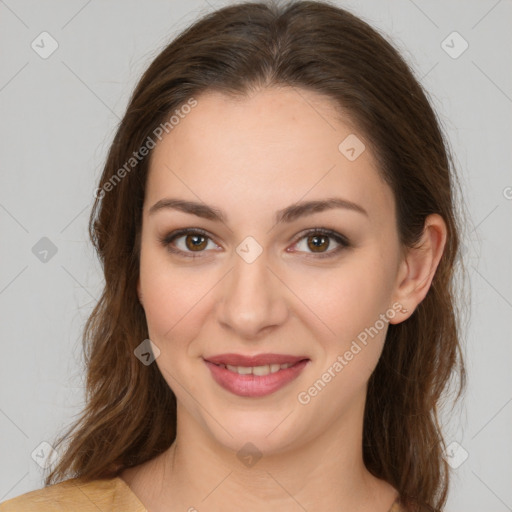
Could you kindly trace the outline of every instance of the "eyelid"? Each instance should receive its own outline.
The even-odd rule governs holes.
[[[180,255],[184,255],[184,257],[195,258],[202,257],[201,254],[207,251],[198,251],[196,254],[192,251],[183,251],[176,248],[172,248],[172,243],[175,239],[192,234],[197,234],[201,235],[210,240],[217,245],[212,235],[203,229],[199,228],[183,228],[171,232],[159,238],[159,242],[171,253]]]
[[[338,232],[327,228],[317,227],[315,228],[309,228],[297,235],[296,240],[293,244],[294,246],[303,239],[309,236],[322,235],[326,236],[334,240],[339,245],[337,248],[329,250],[325,252],[313,253],[315,252],[307,252],[305,257],[317,259],[322,258],[327,258],[335,256],[342,250],[353,246],[347,237]]]
[[[306,253],[306,257],[317,259],[322,258],[327,258],[336,255],[342,250],[353,246],[346,236],[333,230],[316,226],[315,228],[309,228],[301,232],[296,236],[292,246],[294,246],[303,239],[309,236],[320,235],[326,236],[334,240],[340,247],[324,252],[314,253]],[[176,230],[161,237],[159,237],[159,241],[169,252],[191,258],[203,257],[202,253],[208,252],[204,250],[195,252],[193,251],[185,251],[172,247],[172,243],[175,239],[192,234],[199,234],[210,240],[217,245],[212,235],[203,229],[199,228],[184,228]]]

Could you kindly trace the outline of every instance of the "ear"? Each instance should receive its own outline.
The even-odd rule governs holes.
[[[446,244],[447,232],[446,224],[441,216],[437,214],[431,214],[426,218],[422,236],[415,248],[407,248],[399,268],[394,296],[394,300],[401,305],[402,310],[397,312],[394,318],[389,320],[391,324],[398,324],[411,316],[414,310],[425,297],[430,287]]]

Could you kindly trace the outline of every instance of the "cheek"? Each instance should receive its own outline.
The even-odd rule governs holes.
[[[180,319],[186,319],[188,310],[193,314],[192,306],[200,299],[201,292],[196,283],[178,269],[172,269],[164,251],[154,247],[148,246],[142,248],[140,266],[140,283],[142,294],[144,298],[144,306],[150,337],[161,349],[163,339],[173,335],[180,323]]]
[[[386,255],[375,246],[375,250],[360,251],[327,272],[313,274],[307,273],[297,274],[299,292],[297,293],[320,320],[314,320],[316,328],[312,328],[316,343],[322,345],[321,363],[319,366],[325,373],[314,376],[324,382],[333,381],[326,393],[322,392],[324,404],[335,404],[340,408],[357,393],[362,392],[377,364],[383,348],[389,323],[390,303],[393,287],[393,254]]]
[[[187,381],[187,390],[193,394],[196,392],[195,384],[187,380],[186,372],[191,340],[199,338],[203,322],[199,319],[204,313],[208,288],[207,279],[184,272],[177,268],[172,268],[166,258],[156,251],[147,250],[145,254],[141,255],[140,282],[144,300],[144,308],[148,329],[149,337],[161,351],[155,362],[167,383],[180,400],[187,400],[187,396],[183,396],[183,382]]]
[[[160,348],[161,354],[156,363],[161,367],[175,370],[187,357],[199,359],[203,347],[196,348],[197,341],[202,339],[201,333],[205,328],[205,322],[215,305],[215,289],[222,281],[215,269],[207,269],[199,266],[181,267],[172,264],[165,250],[148,245],[141,251],[140,274],[140,282],[142,294],[144,298],[144,308],[150,339]]]
[[[368,267],[360,269],[356,266],[351,266],[350,271],[342,269],[332,273],[325,281],[325,286],[316,289],[307,305],[320,317],[321,322],[314,322],[321,327],[313,331],[314,343],[322,347],[317,353],[320,359],[315,373],[307,384],[311,387],[301,390],[311,398],[318,396],[317,406],[333,415],[333,419],[344,410],[350,402],[365,393],[366,385],[378,362],[383,348],[386,334],[389,323],[381,319],[381,315],[388,312],[386,288],[383,283],[378,281],[379,273],[368,272]]]
[[[328,339],[341,341],[345,343],[355,337],[366,328],[372,326],[388,308],[392,289],[392,278],[386,266],[381,260],[377,251],[355,254],[329,270],[324,269],[313,272],[297,272],[294,276],[294,291],[297,295],[308,307],[319,321],[319,325],[324,325]]]

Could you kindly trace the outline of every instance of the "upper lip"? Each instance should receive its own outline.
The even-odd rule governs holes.
[[[308,358],[305,356],[298,356],[279,354],[266,353],[253,356],[247,356],[239,354],[228,353],[214,356],[205,357],[204,359],[209,362],[216,364],[223,364],[233,366],[248,366],[246,367],[260,366],[274,364],[284,364],[289,363],[294,364],[300,361]]]

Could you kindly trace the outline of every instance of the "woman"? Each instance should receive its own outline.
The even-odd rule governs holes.
[[[441,510],[446,501],[449,479],[437,406],[453,370],[459,370],[459,397],[466,383],[453,292],[454,265],[458,262],[459,226],[454,198],[455,176],[437,119],[422,89],[396,50],[366,23],[342,9],[318,1],[284,4],[242,3],[217,10],[195,23],[159,54],[139,81],[109,152],[90,221],[90,233],[104,268],[105,291],[87,323],[84,341],[87,359],[87,404],[81,418],[54,446],[67,445],[58,464],[46,478],[46,487],[1,504],[2,512],[26,510],[220,511],[309,510],[386,511]]]

